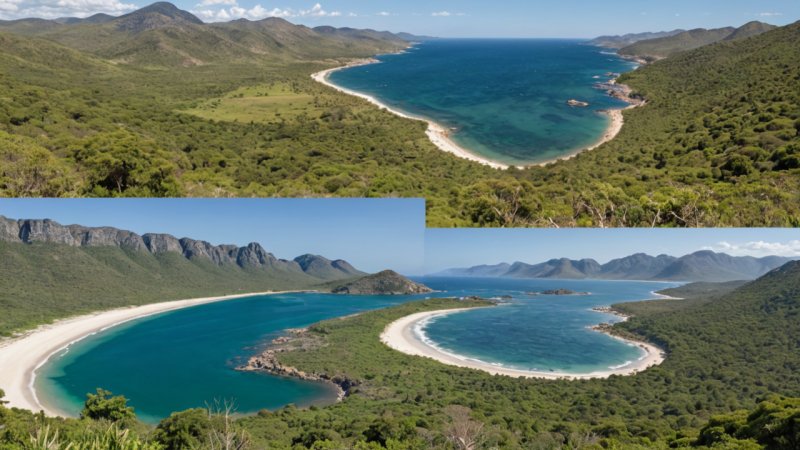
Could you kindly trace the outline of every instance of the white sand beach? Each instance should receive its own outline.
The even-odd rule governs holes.
[[[375,105],[396,115],[408,119],[422,121],[427,123],[428,127],[426,133],[431,142],[443,151],[448,152],[462,158],[477,162],[498,169],[507,169],[509,166],[476,155],[461,147],[450,138],[450,131],[438,124],[430,120],[423,118],[410,115],[401,111],[395,110],[381,102],[372,96],[361,93],[335,85],[328,80],[329,75],[333,72],[356,66],[379,63],[377,59],[366,59],[353,62],[344,66],[334,68],[315,73],[311,76],[314,80],[325,85],[344,93],[364,99]]]
[[[631,375],[663,362],[665,355],[662,350],[648,343],[629,341],[625,341],[641,348],[646,353],[643,357],[622,367],[607,370],[581,374],[530,371],[507,368],[449,353],[431,346],[421,341],[414,330],[420,322],[470,309],[460,309],[444,310],[416,313],[397,320],[387,326],[381,336],[381,341],[392,349],[411,355],[431,358],[442,363],[455,366],[480,370],[495,375],[505,375],[515,377],[552,379],[579,379],[606,378],[612,375]]]
[[[353,61],[346,65],[329,69],[312,74],[312,78],[316,81],[341,92],[364,99],[375,105],[396,115],[404,118],[426,122],[428,126],[426,133],[431,142],[442,150],[462,158],[473,161],[498,169],[506,170],[511,166],[484,158],[473,153],[455,143],[450,137],[451,132],[439,124],[428,119],[418,117],[393,109],[372,96],[341,87],[330,82],[328,78],[331,73],[353,67],[371,64],[380,63],[376,58]],[[570,159],[583,152],[593,150],[614,139],[620,132],[624,124],[623,109],[613,109],[601,112],[611,117],[610,123],[601,138],[591,146],[578,149],[568,154],[559,157],[528,165],[529,166],[545,166],[556,162]],[[630,103],[624,110],[642,106],[644,103],[634,102],[629,98],[617,97]],[[515,166],[521,170],[527,166]],[[616,84],[614,79],[610,84]]]
[[[161,313],[203,304],[261,295],[273,295],[298,291],[281,291],[243,294],[170,301],[139,306],[126,307],[59,320],[51,324],[41,326],[20,336],[0,341],[0,387],[5,393],[4,400],[8,402],[7,406],[27,409],[36,412],[41,411],[54,416],[62,414],[42,404],[34,389],[36,370],[46,363],[51,356],[63,350],[72,344],[96,333],[129,321]]]

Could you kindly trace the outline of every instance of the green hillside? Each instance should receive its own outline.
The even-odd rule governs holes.
[[[411,422],[428,429],[433,437],[446,432],[448,421],[445,406],[455,404],[470,408],[472,419],[483,423],[483,442],[486,447],[515,448],[555,448],[585,437],[604,448],[663,448],[693,444],[700,429],[716,414],[751,408],[771,394],[800,396],[800,319],[800,263],[791,263],[725,296],[677,301],[656,301],[619,305],[615,307],[636,317],[617,327],[620,333],[646,337],[669,351],[665,363],[636,376],[574,382],[562,381],[518,380],[508,377],[493,377],[476,371],[454,368],[392,351],[379,343],[378,336],[389,321],[420,309],[441,309],[442,303],[413,304],[367,314],[351,319],[325,322],[313,329],[330,344],[316,351],[281,354],[280,361],[302,370],[337,374],[361,382],[354,397],[328,411],[299,413],[308,434],[317,429],[333,429],[337,440],[365,439],[371,426],[380,428],[393,439],[406,440],[403,423]],[[283,419],[280,415],[246,418],[245,426],[268,443],[280,447],[281,435],[273,424]],[[410,436],[422,437],[427,432],[420,430]],[[792,448],[778,445],[771,448]]]
[[[722,42],[671,57],[622,78],[649,101],[646,106],[625,112],[626,125],[614,141],[569,160],[543,167],[497,171],[440,151],[426,138],[424,123],[402,119],[314,82],[308,75],[351,58],[375,53],[374,41],[386,35],[369,31],[310,29],[276,21],[202,25],[167,20],[168,28],[147,28],[131,38],[126,30],[113,39],[66,38],[67,30],[114,26],[115,20],[50,27],[36,38],[0,32],[0,196],[250,196],[273,197],[426,197],[429,226],[790,226],[800,225],[800,166],[797,154],[800,113],[796,85],[799,72],[798,23],[750,38]],[[257,44],[264,55],[252,57],[239,51]],[[319,50],[308,53],[308,42],[319,43]],[[323,40],[302,36],[327,35]]]
[[[65,317],[118,307],[181,299],[264,291],[315,288],[328,280],[297,273],[259,269],[245,269],[235,265],[217,265],[208,260],[190,260],[178,253],[165,253],[157,255],[113,247],[89,247],[81,248],[51,244],[28,244],[0,242],[0,271],[3,275],[0,293],[0,336]]]
[[[464,449],[452,443],[459,437],[475,443],[473,448],[542,449],[665,449],[669,448],[793,450],[800,441],[800,346],[800,263],[793,262],[733,291],[723,285],[724,295],[711,295],[683,300],[662,300],[616,305],[617,309],[635,317],[614,327],[615,333],[647,339],[668,351],[664,363],[633,376],[616,376],[601,380],[558,381],[518,379],[449,366],[428,359],[404,355],[383,345],[378,337],[389,322],[417,311],[487,305],[480,300],[431,299],[313,325],[309,331],[316,345],[278,354],[280,362],[310,373],[320,373],[353,384],[347,399],[332,406],[302,410],[291,406],[238,419],[224,427],[202,410],[188,410],[163,421],[154,434],[141,425],[121,420],[117,425],[135,430],[128,438],[160,443],[183,442],[202,447],[217,431],[224,430],[245,448],[304,449]],[[7,429],[0,442],[14,449],[46,425],[64,430],[62,441],[84,439],[70,429],[103,430],[103,422],[55,421],[37,422],[30,413],[0,408],[0,425]]]
[[[697,29],[684,32],[674,36],[665,37],[642,41],[633,44],[619,50],[619,54],[624,55],[645,57],[652,59],[657,59],[664,58],[676,53],[683,51],[691,50],[723,40],[732,34],[736,30],[730,26],[726,28],[714,29],[709,30],[703,29]]]
[[[372,31],[353,30],[352,35],[343,37],[325,33],[318,33],[306,27],[294,25],[280,18],[269,18],[257,21],[243,19],[217,24],[206,24],[190,13],[179,9],[170,3],[158,2],[123,16],[97,21],[70,21],[66,23],[52,21],[28,20],[0,22],[0,30],[47,39],[119,63],[150,67],[192,66],[219,63],[288,60],[354,56],[366,57],[378,53],[395,51],[406,47],[406,42],[392,34],[375,35]]]
[[[776,28],[775,26],[755,21],[746,24],[739,28],[730,27],[715,29],[696,29],[687,31],[674,35],[639,41],[619,50],[619,55],[634,56],[655,60],[668,57],[677,53],[694,49],[722,41],[731,41],[743,39],[761,34]]]
[[[625,126],[614,140],[598,149],[580,154],[576,158],[544,168],[533,168],[519,174],[520,183],[488,183],[473,192],[478,199],[473,213],[481,224],[504,224],[512,216],[517,223],[532,223],[547,227],[551,220],[559,224],[618,226],[674,225],[679,226],[797,226],[800,222],[800,209],[796,200],[800,194],[800,91],[796,88],[800,75],[800,22],[749,39],[718,43],[668,58],[623,76],[621,80],[647,99],[648,105],[625,112]],[[503,214],[486,213],[491,206]],[[516,195],[516,188],[530,195]],[[516,210],[516,214],[507,215],[503,212]]]

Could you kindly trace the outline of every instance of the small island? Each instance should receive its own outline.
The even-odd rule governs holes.
[[[569,296],[581,296],[590,295],[590,292],[579,292],[573,291],[569,289],[559,288],[561,289],[554,289],[541,291],[539,294],[544,295]]]
[[[414,282],[394,271],[390,270],[386,270],[381,272],[337,285],[332,288],[331,292],[337,294],[362,295],[406,295],[421,294],[433,292],[433,290],[422,284]]]
[[[580,101],[575,99],[571,99],[567,101],[567,104],[572,107],[580,107],[584,108],[589,106],[589,103],[584,101]]]

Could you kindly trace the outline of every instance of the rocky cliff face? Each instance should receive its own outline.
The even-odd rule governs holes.
[[[78,225],[62,225],[49,219],[35,220],[30,219],[16,220],[0,216],[0,241],[13,242],[28,244],[43,243],[66,245],[74,247],[97,247],[110,246],[136,251],[148,252],[154,255],[169,253],[179,254],[190,260],[209,261],[217,265],[234,264],[245,269],[274,269],[290,273],[303,273],[324,280],[333,280],[363,274],[344,260],[331,261],[323,257],[307,255],[296,258],[302,262],[279,259],[267,251],[259,243],[252,243],[244,247],[232,245],[213,245],[208,242],[186,238],[179,239],[171,235],[150,233],[141,236],[135,233],[110,227],[86,227]]]
[[[387,270],[373,275],[365,276],[356,280],[333,288],[331,292],[339,294],[364,295],[405,295],[429,293],[434,291],[423,284],[416,283],[401,275],[391,270]]]

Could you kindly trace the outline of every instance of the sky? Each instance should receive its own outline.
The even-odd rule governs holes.
[[[51,219],[65,225],[110,226],[142,234],[152,232],[209,241],[213,244],[235,244],[241,246],[257,241],[268,251],[283,259],[290,259],[306,253],[319,254],[331,259],[345,259],[359,269],[369,272],[392,269],[405,274],[421,274],[424,261],[425,208],[423,200],[312,199],[109,199],[0,199],[0,215],[15,219]]]
[[[173,0],[179,8],[191,11],[205,21],[226,21],[242,17],[256,19],[273,16],[312,26],[327,25],[409,32],[440,37],[531,37],[584,38],[607,34],[740,25],[753,20],[761,20],[781,26],[800,20],[800,0],[788,0],[559,0],[381,0]],[[148,0],[0,0],[0,18],[86,16],[99,12],[121,15],[153,2]]]
[[[466,267],[485,264],[510,263],[518,261],[536,264],[550,259],[564,257],[572,259],[593,258],[602,264],[610,260],[641,252],[653,255],[666,254],[678,257],[701,250],[710,250],[727,253],[734,256],[763,256],[772,255],[800,257],[800,229],[534,229],[430,229],[426,234],[426,272],[432,273],[449,268]]]

